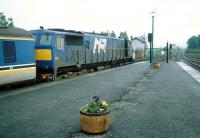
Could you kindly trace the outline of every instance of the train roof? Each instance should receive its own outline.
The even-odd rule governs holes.
[[[71,30],[57,29],[38,29],[36,30],[32,30],[33,33],[37,33],[42,34],[42,33],[53,34],[68,35],[83,36],[83,33],[78,31]]]
[[[27,31],[23,29],[15,27],[0,27],[0,36],[11,37],[32,37],[32,35],[30,31]]]
[[[90,36],[96,36],[106,38],[110,38],[120,40],[126,40],[123,38],[117,38],[110,36],[102,34],[97,33],[93,33],[92,31],[92,33],[88,32],[84,32],[85,35]]]
[[[45,33],[50,34],[54,34],[67,35],[82,36],[97,36],[95,37],[99,36],[97,37],[109,38],[121,40],[126,40],[123,38],[116,38],[102,34],[90,32],[84,32],[72,30],[68,30],[57,28],[54,28],[50,29],[40,29],[32,30],[33,34],[36,33],[41,34]]]
[[[83,34],[81,31],[69,30],[62,29],[58,28],[49,28],[48,30],[60,32],[65,32],[70,33]]]

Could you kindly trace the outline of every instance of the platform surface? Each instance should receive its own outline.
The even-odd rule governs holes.
[[[190,66],[185,63],[181,62],[177,62],[178,65],[182,68],[189,74],[191,75],[189,76],[192,76],[196,81],[200,83],[200,72]]]
[[[78,77],[57,82],[48,83],[11,92],[11,94],[1,95],[0,102],[0,137],[56,137],[89,138],[93,137],[98,138],[110,137],[143,138],[153,138],[157,137],[162,138],[180,138],[196,138],[200,137],[200,84],[180,66],[180,63],[172,62],[168,63],[161,63],[161,69],[152,69],[149,63],[145,62],[138,64],[134,64],[115,68],[89,74]],[[111,106],[111,120],[109,130],[107,133],[100,135],[90,135],[82,133],[80,129],[79,114],[80,107],[87,103],[94,95],[98,95],[107,100]]]

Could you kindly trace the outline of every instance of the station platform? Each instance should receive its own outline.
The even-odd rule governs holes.
[[[177,64],[191,76],[198,82],[200,83],[200,72],[196,70],[190,66],[185,63],[181,62],[177,62]]]
[[[149,137],[169,138],[176,137],[186,138],[193,137],[200,137],[200,85],[197,76],[200,74],[186,65],[179,62],[161,63],[161,69],[153,69],[147,61],[141,63],[133,64],[97,72],[70,79],[34,86],[11,92],[12,94],[0,97],[0,137],[52,137],[91,138],[96,137],[100,138],[119,137],[131,138],[136,137],[144,138]],[[98,95],[109,102],[111,106],[111,120],[109,129],[106,133],[98,135],[91,135],[83,133],[80,129],[79,114],[79,108],[89,102],[94,95]],[[187,73],[192,71],[194,73]]]
[[[176,137],[185,138],[194,137],[192,138],[200,137],[200,107],[200,85],[197,78],[197,81],[194,76],[194,72],[197,77],[200,73],[195,71],[192,68],[183,63],[169,62],[171,63],[161,63],[161,68],[156,70],[157,69],[151,69],[149,73],[145,74],[143,79],[141,79],[139,83],[132,88],[127,95],[124,96],[120,102],[114,103],[114,108],[118,109],[113,114],[115,116],[111,125],[110,135],[107,134],[108,137],[113,135],[117,137],[138,137],[147,138],[145,137],[153,138],[157,137],[162,138],[171,138]]]

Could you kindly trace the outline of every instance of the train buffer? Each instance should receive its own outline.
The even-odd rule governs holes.
[[[125,137],[196,137],[200,137],[200,125],[199,121],[200,107],[200,84],[198,79],[200,74],[183,63],[172,62],[168,63],[161,62],[161,69],[152,69],[148,61],[143,63],[131,64],[127,65],[91,73],[80,76],[59,81],[50,82],[7,92],[8,93],[0,96],[0,137],[75,137],[94,137],[80,131],[79,115],[79,110],[81,106],[88,102],[93,95],[98,95],[109,101],[112,109],[111,112],[112,119],[111,120],[109,131],[99,136],[102,137]]]

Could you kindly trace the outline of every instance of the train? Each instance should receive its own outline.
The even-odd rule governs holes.
[[[39,79],[40,80],[55,80],[61,75],[66,73],[70,71],[75,71],[83,69],[92,69],[96,70],[100,66],[104,66],[108,65],[115,66],[122,63],[133,62],[134,60],[134,51],[131,45],[131,41],[127,39],[117,38],[95,33],[75,31],[71,30],[57,29],[44,29],[42,28],[30,31],[27,31],[23,29],[13,27],[9,28],[3,27],[5,28],[0,28],[0,85],[15,83],[31,80]]]
[[[0,85],[10,84],[12,83],[19,82],[23,82],[33,80],[35,80],[36,76],[36,66],[34,50],[35,50],[35,43],[33,38],[31,32],[29,32],[20,28],[16,28],[12,27],[10,28],[4,27],[0,27]]]

